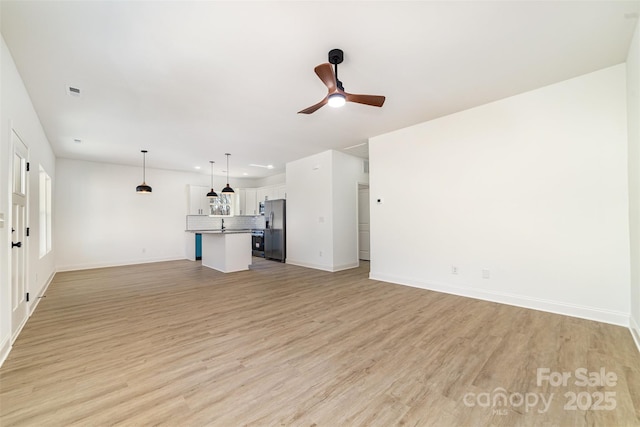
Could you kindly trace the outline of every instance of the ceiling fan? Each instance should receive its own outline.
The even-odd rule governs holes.
[[[339,107],[343,105],[347,102],[353,102],[372,106],[381,107],[385,101],[385,96],[370,95],[352,94],[345,92],[342,82],[338,78],[338,64],[343,62],[344,55],[342,50],[338,49],[332,49],[328,54],[329,63],[324,63],[315,67],[314,71],[322,81],[328,87],[328,94],[323,100],[316,104],[298,112],[298,114],[311,114],[326,104],[335,107]],[[335,69],[331,68],[333,63]]]

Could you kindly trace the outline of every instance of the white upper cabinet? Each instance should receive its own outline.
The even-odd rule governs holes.
[[[258,202],[263,202],[269,200],[286,199],[286,184],[281,184],[279,185],[275,185],[271,186],[261,187],[257,189],[257,198]]]
[[[258,209],[257,196],[257,189],[253,188],[246,188],[245,191],[245,211],[244,215],[259,215]]]
[[[226,212],[225,205],[230,205],[231,209],[230,215],[259,215],[259,203],[267,200],[286,199],[286,184],[276,185],[257,188],[236,188],[234,195],[230,196],[228,201],[219,200],[214,205],[214,210],[213,214],[216,216],[229,216]],[[189,185],[188,196],[188,215],[210,215],[210,200],[205,196],[211,189],[207,187],[194,185]]]
[[[282,184],[280,185],[274,186],[274,190],[273,195],[274,193],[274,199],[286,199],[286,184]]]
[[[234,210],[235,215],[246,215],[246,189],[240,188],[235,189],[236,196]]]
[[[210,190],[208,187],[192,185],[188,185],[188,215],[209,215],[209,199],[205,196]]]
[[[243,188],[241,189],[236,189],[235,210],[234,209],[235,215],[240,215],[249,216],[258,214],[257,208],[256,197],[256,188]]]
[[[210,188],[208,187],[193,185],[188,185],[188,215],[228,216],[232,216],[236,214],[237,206],[237,194],[227,195],[218,194],[219,197],[213,201],[205,196],[210,192]]]
[[[261,187],[256,189],[256,194],[257,202],[260,203],[265,201],[269,199],[269,187]]]

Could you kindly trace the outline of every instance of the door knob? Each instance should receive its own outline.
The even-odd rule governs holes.
[[[22,242],[18,242],[16,243],[12,242],[11,245],[12,248],[15,247],[21,248],[22,244]]]

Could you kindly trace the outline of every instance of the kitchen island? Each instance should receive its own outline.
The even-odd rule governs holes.
[[[202,265],[225,273],[247,270],[252,262],[251,237],[251,230],[189,230],[187,238],[187,246],[195,247],[189,242],[195,242],[195,234],[201,234],[202,238]],[[189,255],[187,259],[192,259]],[[193,258],[195,261],[195,254]]]

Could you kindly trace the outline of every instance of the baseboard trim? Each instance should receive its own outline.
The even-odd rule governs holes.
[[[11,342],[11,335],[9,332],[4,338],[0,344],[0,366],[1,368],[3,364],[7,358],[10,352],[12,347]]]
[[[29,318],[31,313],[29,312],[22,321],[15,332],[11,334],[11,343],[13,344],[20,334],[21,333]]]
[[[515,306],[558,314],[622,326],[629,327],[629,313],[601,309],[593,307],[584,306],[514,294],[480,290],[472,288],[441,283],[421,281],[409,278],[393,276],[373,272],[369,274],[370,279],[382,281],[445,293]]]
[[[76,271],[100,268],[105,268],[122,266],[144,264],[162,262],[182,260],[186,259],[184,255],[177,257],[158,258],[154,259],[134,260],[127,260],[103,263],[94,263],[84,264],[68,265],[58,266],[57,272]]]
[[[358,267],[360,263],[352,263],[339,265],[335,266],[331,266],[321,265],[310,263],[287,259],[286,263],[297,266],[302,267],[320,270],[330,272],[336,272],[354,268]]]
[[[30,309],[29,317],[34,313],[38,305],[42,299],[42,298],[55,277],[56,271],[53,271],[46,282],[41,291],[34,302]]]
[[[354,263],[351,263],[334,266],[332,271],[335,272],[351,269],[356,268],[360,265],[359,264],[358,262]]]
[[[632,336],[637,347],[639,352],[640,352],[640,326],[636,320],[633,316],[630,316],[629,324],[629,328]]]

